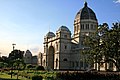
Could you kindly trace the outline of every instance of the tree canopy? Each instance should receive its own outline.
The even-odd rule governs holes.
[[[16,50],[13,51],[12,50],[10,54],[9,52],[9,58],[8,56],[9,60],[14,60],[20,58],[18,59],[23,59],[23,57],[24,51]]]
[[[92,62],[93,64],[93,62],[100,63],[101,61],[108,62],[113,62],[116,66],[119,71],[120,69],[120,23],[116,22],[118,23],[113,23],[113,25],[109,30],[109,27],[107,23],[103,23],[102,25],[99,25],[98,30],[93,34],[95,35],[86,36],[85,41],[86,46],[88,46],[91,48],[85,52],[87,53],[85,54],[89,54],[89,56],[88,61]]]

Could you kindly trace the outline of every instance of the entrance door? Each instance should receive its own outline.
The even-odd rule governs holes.
[[[54,69],[54,47],[52,46],[49,47],[48,60],[48,67],[51,67],[49,68]]]

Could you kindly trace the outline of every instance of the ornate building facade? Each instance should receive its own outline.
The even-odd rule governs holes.
[[[74,22],[74,32],[72,37],[71,35],[71,31],[65,26],[61,26],[56,32],[56,34],[55,34],[52,32],[48,32],[44,38],[44,53],[39,53],[38,58],[39,65],[46,67],[50,69],[59,70],[67,70],[65,69],[74,70],[85,70],[90,68],[91,67],[86,61],[87,55],[83,55],[82,52],[83,51],[89,48],[84,45],[84,40],[85,36],[88,36],[93,34],[98,28],[98,21],[94,12],[91,8],[88,7],[87,2],[85,2],[83,8],[79,10],[75,17]],[[97,64],[99,63],[95,63],[92,67],[95,69],[100,70],[105,70],[110,68],[109,65],[110,67],[109,63],[105,63],[101,66]],[[114,70],[116,69],[112,67],[113,71]]]
[[[61,70],[70,69],[74,70],[77,69],[88,69],[89,67],[88,63],[85,60],[86,57],[87,59],[87,56],[80,53],[84,50],[88,48],[87,47],[83,45],[84,39],[84,38],[86,35],[90,35],[96,31],[98,26],[98,22],[95,14],[92,9],[89,8],[87,4],[87,2],[85,2],[83,8],[79,10],[75,17],[74,24],[74,33],[72,38],[71,35],[71,31],[65,26],[61,26],[56,32],[56,34],[55,34],[52,32],[48,32],[44,38],[44,54],[43,52],[42,57],[39,53],[40,65],[47,67],[51,69],[56,69]]]

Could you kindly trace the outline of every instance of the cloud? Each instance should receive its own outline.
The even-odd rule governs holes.
[[[38,55],[39,52],[43,52],[43,44],[42,46],[36,45],[32,45],[30,46],[30,50],[33,54],[34,55]]]
[[[112,1],[115,3],[120,3],[120,0],[114,0],[116,1]]]

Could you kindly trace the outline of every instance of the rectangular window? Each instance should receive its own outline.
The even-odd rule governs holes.
[[[82,68],[83,66],[83,62],[81,60],[80,65]]]
[[[83,45],[83,43],[85,42],[81,41],[81,45]]]
[[[93,24],[91,24],[91,30],[93,30]]]
[[[84,30],[84,24],[81,24],[81,30]]]
[[[94,25],[94,30],[96,30],[96,25]]]
[[[74,62],[72,62],[72,67],[74,67]]]
[[[86,24],[86,30],[89,30],[89,24]]]
[[[76,67],[80,66],[79,65],[77,60],[76,63]]]

